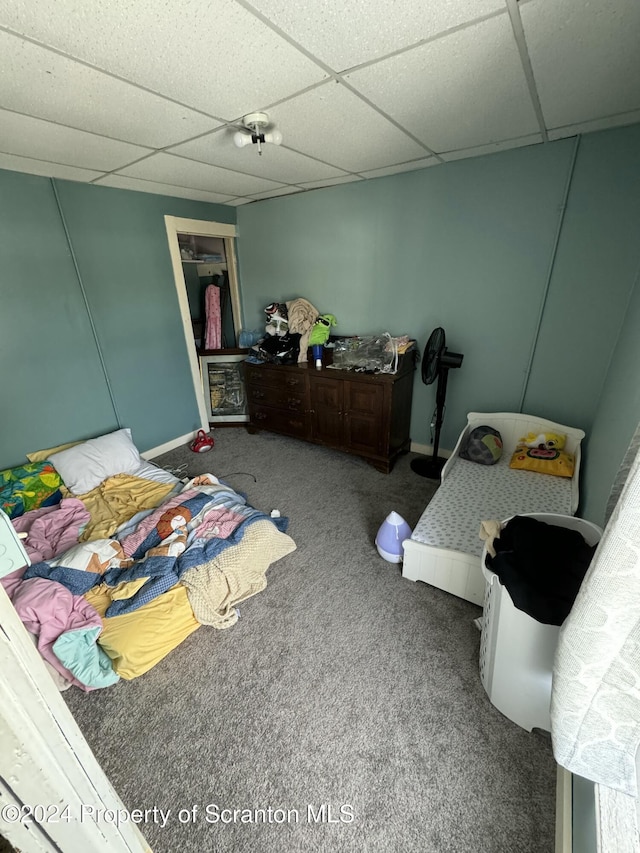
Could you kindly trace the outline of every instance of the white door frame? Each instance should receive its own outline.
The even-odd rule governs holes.
[[[198,406],[202,429],[209,432],[209,421],[205,403],[201,371],[194,341],[190,310],[183,270],[178,238],[179,232],[197,236],[218,237],[224,238],[233,321],[236,333],[240,332],[242,325],[235,245],[236,229],[235,225],[210,221],[195,220],[165,215],[165,222],[177,294],[190,364],[192,379]]]

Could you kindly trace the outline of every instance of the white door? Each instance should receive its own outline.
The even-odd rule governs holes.
[[[136,824],[127,821],[129,815],[91,751],[4,590],[0,584],[0,833],[21,853],[57,853],[101,853],[151,853]],[[3,535],[0,529],[0,555],[4,552]]]

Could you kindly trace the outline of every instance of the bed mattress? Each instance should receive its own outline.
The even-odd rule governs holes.
[[[457,457],[446,477],[446,489],[439,488],[423,513],[414,530],[411,539],[430,546],[481,556],[484,542],[479,538],[480,523],[484,520],[502,520],[521,513],[544,512],[572,515],[572,488],[571,479],[509,468],[509,458],[504,456],[495,466],[485,466]]]

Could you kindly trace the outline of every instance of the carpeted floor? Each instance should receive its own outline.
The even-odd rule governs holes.
[[[400,567],[381,560],[373,543],[379,524],[394,509],[413,527],[436,487],[410,470],[410,454],[401,458],[390,476],[379,473],[360,459],[267,433],[251,436],[243,428],[215,430],[215,449],[195,455],[186,446],[154,461],[190,476],[210,470],[247,495],[251,504],[267,512],[275,508],[290,519],[289,530],[298,550],[270,567],[267,590],[240,605],[239,623],[224,632],[203,626],[143,677],[86,695],[74,689],[63,694],[95,753],[127,807],[153,810],[141,828],[155,853],[258,853],[419,851],[423,853],[552,853],[554,840],[555,767],[547,734],[523,731],[500,714],[488,701],[478,676],[479,633],[473,624],[481,609],[433,588],[402,579]]]

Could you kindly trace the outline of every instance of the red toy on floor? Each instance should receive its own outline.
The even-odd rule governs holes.
[[[201,429],[198,432],[195,439],[191,444],[190,447],[193,452],[204,452],[213,448],[214,444],[214,439],[208,435]]]

